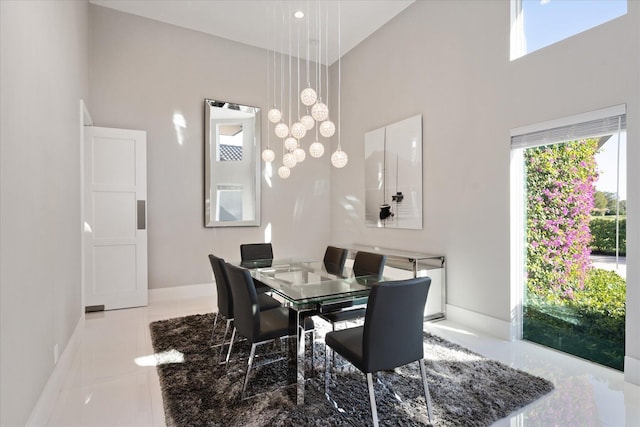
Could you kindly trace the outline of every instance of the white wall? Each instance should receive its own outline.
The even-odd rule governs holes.
[[[331,172],[332,240],[335,244],[356,242],[447,255],[448,302],[457,313],[464,312],[492,326],[485,332],[495,333],[494,324],[510,325],[515,307],[511,305],[509,218],[510,130],[516,127],[624,103],[628,106],[628,164],[637,165],[640,159],[640,2],[630,2],[627,15],[512,62],[509,61],[509,1],[418,1],[345,56],[342,62],[342,145],[351,158],[348,167]],[[364,224],[364,133],[416,114],[423,114],[424,230],[418,231],[367,228]],[[627,356],[637,365],[640,355],[640,270],[637,260],[640,254],[640,180],[638,168],[628,167],[628,239]]]
[[[85,1],[4,1],[0,2],[0,91],[1,95],[0,158],[0,314],[0,426],[24,426],[54,368],[54,345],[58,344],[59,354],[63,352],[81,316],[80,265],[80,101],[88,95],[88,6]]]
[[[330,222],[329,207],[329,159],[307,159],[301,166],[294,169],[289,180],[282,180],[275,174],[279,164],[275,163],[274,177],[262,184],[262,227],[203,228],[203,99],[208,98],[263,107],[262,131],[263,147],[267,140],[267,51],[90,4],[91,49],[90,64],[91,115],[96,125],[147,130],[148,143],[148,212],[149,288],[158,288],[211,282],[211,270],[206,254],[213,253],[228,260],[239,260],[239,244],[265,241],[265,231],[270,226],[276,257],[299,256],[322,256],[329,239]],[[184,115],[187,127],[178,133],[172,121],[175,113]],[[272,128],[271,143],[275,145]]]

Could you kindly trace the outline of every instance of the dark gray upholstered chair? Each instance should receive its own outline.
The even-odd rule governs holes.
[[[249,244],[240,244],[241,260],[241,265],[248,268],[269,267],[271,266],[273,258],[273,249],[271,243],[253,243]],[[258,293],[268,292],[270,288],[260,281],[254,280],[255,287]]]
[[[429,421],[433,421],[431,401],[427,383],[423,356],[423,313],[431,281],[430,277],[420,277],[406,280],[383,282],[373,285],[367,305],[364,325],[326,333],[325,342],[327,346],[325,372],[325,394],[329,397],[328,390],[330,370],[330,348],[346,359],[358,369],[366,374],[369,392],[371,409],[374,426],[378,427],[378,420],[372,376],[374,372],[390,370],[417,361],[420,367],[428,413]]]
[[[241,260],[242,262],[251,261],[273,260],[273,249],[271,243],[254,243],[250,244],[240,244]]]
[[[247,269],[227,264],[227,270],[233,296],[234,312],[234,328],[227,356],[228,363],[236,334],[246,338],[252,345],[248,361],[248,365],[241,396],[244,400],[250,372],[253,364],[256,347],[260,345],[282,337],[296,337],[296,326],[291,321],[296,314],[290,308],[280,307],[269,310],[255,310],[258,303],[258,296],[254,287],[252,277]],[[314,324],[310,317],[305,322],[305,330],[313,331]]]
[[[325,269],[328,273],[340,276],[342,275],[348,252],[346,249],[332,246],[328,246],[325,252],[323,260]]]
[[[354,261],[353,268],[354,275],[358,276],[371,275],[381,278],[383,274],[384,267],[386,262],[386,256],[381,254],[362,251],[357,251]]]
[[[222,342],[220,344],[220,355],[222,355],[230,325],[234,321],[233,299],[227,272],[227,268],[224,260],[209,253],[209,258],[213,272],[216,284],[218,304],[218,310],[214,319],[214,323],[212,331],[212,343],[214,340],[215,328],[219,316],[226,321],[226,327]],[[260,310],[267,310],[279,307],[281,306],[280,302],[265,294],[258,294],[258,301]]]
[[[374,276],[381,280],[386,260],[386,256],[374,253],[360,251],[356,253],[353,268],[354,276],[363,276],[367,275]],[[335,330],[335,324],[340,322],[352,320],[364,317],[365,311],[365,307],[353,308],[350,301],[345,304],[339,303],[339,307],[333,306],[325,306],[321,307],[321,318],[332,324],[332,330]],[[336,310],[338,308],[342,309]]]

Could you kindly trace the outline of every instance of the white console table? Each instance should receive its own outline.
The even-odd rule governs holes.
[[[348,256],[352,261],[358,251],[378,253],[386,256],[386,262],[383,275],[388,278],[400,280],[412,277],[418,277],[427,276],[431,278],[431,284],[424,314],[426,320],[443,320],[446,315],[446,264],[444,255],[435,255],[366,245],[356,244],[346,248],[350,251]]]

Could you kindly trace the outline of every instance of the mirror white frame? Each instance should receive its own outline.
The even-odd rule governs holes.
[[[210,99],[204,99],[205,123],[204,175],[205,186],[204,205],[205,227],[222,227],[259,226],[261,218],[260,204],[261,198],[260,186],[261,108]]]
[[[417,115],[366,133],[365,135],[365,222],[368,227],[410,229],[422,229],[422,208],[423,204],[422,183],[422,115]]]

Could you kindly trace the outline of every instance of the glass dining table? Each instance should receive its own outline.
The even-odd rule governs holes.
[[[305,374],[304,368],[305,340],[304,319],[310,316],[342,309],[349,306],[365,304],[372,285],[380,280],[377,276],[356,276],[350,267],[345,267],[340,274],[334,274],[335,270],[332,266],[325,266],[324,262],[304,259],[275,259],[273,260],[262,260],[246,261],[236,264],[248,269],[255,280],[269,287],[273,294],[280,296],[293,310],[297,332],[296,351],[296,404],[304,404]]]

